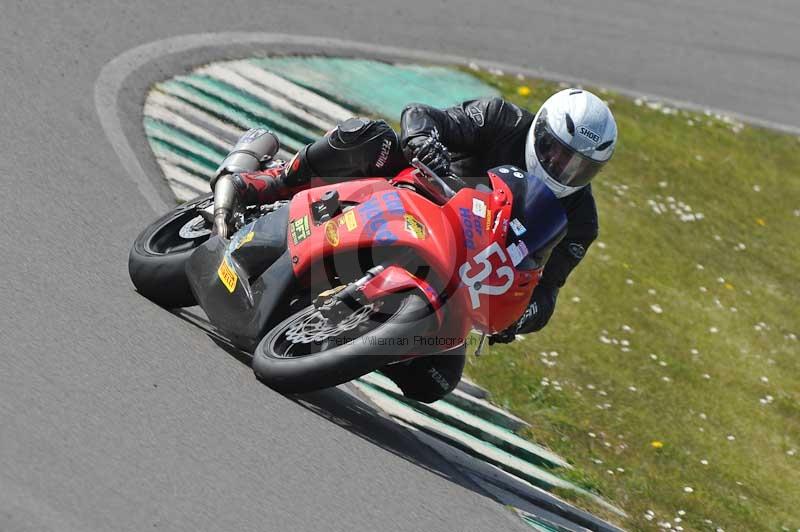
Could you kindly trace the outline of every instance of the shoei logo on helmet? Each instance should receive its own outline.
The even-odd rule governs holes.
[[[578,130],[580,134],[588,138],[594,142],[594,143],[598,143],[600,140],[600,136],[584,126],[580,126]]]

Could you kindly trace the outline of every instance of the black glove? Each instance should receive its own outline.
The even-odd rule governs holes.
[[[450,162],[450,154],[447,148],[439,141],[438,137],[435,133],[430,136],[417,136],[410,139],[406,144],[403,150],[404,154],[409,162],[416,157],[436,174],[440,176],[447,174],[449,170]]]
[[[494,334],[489,337],[489,346],[493,345],[496,343],[501,343],[505,344],[513,342],[515,340],[517,325],[515,324],[505,330],[498,333]]]

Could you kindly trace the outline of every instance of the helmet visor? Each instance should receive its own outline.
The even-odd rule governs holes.
[[[553,132],[547,122],[547,111],[543,109],[540,113],[534,127],[535,151],[539,163],[551,178],[566,186],[577,188],[587,185],[600,170],[606,162],[595,161],[579,153],[573,148],[562,142]]]

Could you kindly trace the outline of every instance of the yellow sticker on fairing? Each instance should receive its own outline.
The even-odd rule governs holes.
[[[338,226],[332,220],[326,223],[324,228],[327,241],[334,247],[338,247],[340,240],[338,229]]]
[[[237,283],[238,277],[236,273],[224,258],[218,269],[218,276],[223,284],[231,294],[234,292]]]
[[[351,209],[344,213],[342,220],[340,223],[344,223],[346,226],[348,231],[354,230],[358,225],[355,210]]]
[[[254,232],[250,230],[250,232],[246,234],[236,247],[236,250],[240,248],[244,245],[253,240],[254,236]]]
[[[426,238],[426,229],[424,225],[416,219],[413,215],[409,214],[404,214],[405,224],[405,230],[411,234],[416,238],[421,240]]]

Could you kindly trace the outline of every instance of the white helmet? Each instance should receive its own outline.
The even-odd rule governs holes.
[[[594,94],[581,89],[565,89],[555,94],[545,101],[535,117],[526,141],[526,163],[528,171],[542,179],[558,198],[562,198],[579,190],[591,181],[613,154],[617,138],[617,129],[615,119],[606,104]]]

